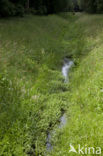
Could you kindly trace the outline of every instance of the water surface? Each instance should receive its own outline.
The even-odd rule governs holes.
[[[65,81],[63,82],[68,83],[69,81],[69,73],[70,69],[74,63],[72,63],[74,62],[66,58],[64,59],[64,63],[62,67],[62,74],[64,77]],[[51,142],[53,133],[55,133],[55,131],[50,132],[52,133],[49,132],[47,136],[47,140],[46,147],[47,151],[51,151],[53,148],[52,143]],[[60,122],[58,126],[58,129],[62,128],[66,125],[67,121],[67,118],[65,112],[60,118]]]

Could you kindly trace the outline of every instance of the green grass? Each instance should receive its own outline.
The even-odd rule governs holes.
[[[24,156],[28,154],[38,156],[45,155],[46,149],[45,147],[46,143],[46,136],[48,131],[52,129],[57,129],[57,124],[63,110],[67,111],[68,122],[65,128],[60,131],[58,129],[55,138],[53,142],[54,150],[50,153],[46,153],[46,155],[61,156],[59,155],[68,156],[69,143],[75,144],[79,143],[82,145],[87,144],[93,146],[102,146],[103,137],[102,136],[102,94],[102,52],[103,44],[102,46],[103,29],[102,31],[103,24],[102,15],[94,15],[78,14],[74,15],[67,13],[65,14],[42,16],[27,16],[23,18],[19,18],[1,19],[0,22],[0,92],[0,126],[0,151],[0,155],[7,156],[17,155]],[[62,76],[61,69],[63,63],[63,59],[65,56],[72,57],[75,63],[75,68],[71,71],[70,80],[70,84],[65,84]]]
[[[79,64],[73,71],[71,74],[71,77],[70,90],[68,93],[69,102],[68,103],[69,107],[67,112],[68,120],[67,125],[61,130],[63,131],[57,131],[56,138],[54,142],[54,151],[50,153],[48,153],[48,155],[59,156],[74,156],[79,154],[72,153],[74,152],[69,153],[70,147],[69,145],[72,144],[78,151],[78,144],[80,144],[83,148],[86,144],[88,148],[89,147],[94,147],[96,150],[96,147],[101,147],[103,153],[103,98],[103,46],[102,42],[103,32],[102,24],[103,26],[103,21],[102,19],[103,15],[86,15],[81,18],[77,21],[84,25],[85,39],[85,47],[90,49],[89,50],[89,54],[85,56],[80,59]],[[91,154],[85,154],[88,155],[93,155],[91,151]]]

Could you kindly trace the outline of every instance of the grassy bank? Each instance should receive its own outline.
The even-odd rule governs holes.
[[[54,152],[49,153],[48,155],[59,156],[68,156],[83,155],[81,151],[79,155],[78,153],[78,147],[79,143],[82,149],[83,146],[83,151],[84,155],[97,155],[96,152],[96,148],[100,146],[102,153],[99,155],[102,155],[103,151],[103,97],[103,45],[102,41],[103,35],[103,21],[102,19],[103,15],[86,15],[81,17],[78,21],[78,22],[84,25],[85,45],[84,52],[89,51],[88,55],[81,57],[83,58],[79,60],[79,66],[72,71],[71,76],[70,90],[67,94],[69,101],[68,103],[69,107],[67,112],[68,120],[66,127],[61,131],[57,131],[56,138],[54,144]],[[70,148],[70,144],[73,145],[77,152],[77,154],[73,152],[69,153]],[[93,148],[89,153],[88,147],[92,147],[95,149],[93,154]],[[87,148],[87,153],[85,153],[85,148]]]
[[[1,58],[0,65],[0,93],[1,97],[0,118],[0,125],[2,125],[0,129],[0,155],[25,155],[29,154],[32,155],[36,152],[36,155],[45,153],[45,148],[47,131],[55,125],[61,114],[61,110],[65,109],[67,99],[64,93],[68,88],[63,82],[63,78],[61,74],[61,69],[63,58],[70,55],[73,51],[69,52],[68,48],[72,48],[67,44],[69,37],[68,37],[72,30],[72,25],[75,29],[74,21],[77,19],[71,15],[66,15],[67,19],[58,15],[54,15],[50,16],[28,16],[24,18],[2,19],[0,21],[0,54]],[[73,30],[73,37],[77,36],[76,35]],[[77,33],[78,26],[75,31]]]
[[[102,27],[103,23],[102,19],[102,15],[83,15],[79,14],[75,15],[65,14],[60,15],[40,16],[26,16],[25,18],[1,19],[0,22],[0,59],[1,57],[0,66],[0,94],[1,98],[0,115],[0,138],[0,155],[13,155],[17,156],[31,155],[44,155],[46,151],[45,146],[47,132],[53,128],[55,129],[59,118],[63,110],[67,111],[68,117],[69,117],[67,127],[60,132],[57,132],[53,144],[55,145],[54,152],[50,153],[46,153],[46,155],[68,155],[68,144],[80,142],[82,145],[86,142],[85,138],[89,138],[88,144],[95,143],[95,146],[101,142],[102,136],[102,96],[102,81],[99,80],[102,79]],[[65,84],[61,73],[61,69],[65,55],[67,57],[73,57],[75,63],[75,67],[71,73],[70,79],[71,83],[69,84]],[[99,130],[97,125],[98,121],[100,125]],[[98,137],[98,132],[100,132],[100,138]],[[99,102],[98,100],[101,95],[101,99]],[[90,123],[91,123],[89,128],[87,129]],[[101,88],[99,91],[99,85]],[[92,119],[93,115],[95,119]]]

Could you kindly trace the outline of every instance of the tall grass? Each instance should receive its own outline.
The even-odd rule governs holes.
[[[102,53],[103,47],[102,40],[103,30],[102,26],[103,24],[102,15],[85,15],[81,17],[83,18],[79,18],[78,22],[84,25],[85,42],[85,46],[84,51],[89,53],[85,55],[87,56],[82,55],[82,59],[79,60],[78,66],[72,71],[71,76],[70,91],[68,92],[69,104],[68,102],[69,107],[67,113],[68,117],[68,121],[66,126],[65,127],[62,131],[58,132],[55,140],[54,143],[54,151],[50,153],[47,154],[49,155],[62,156],[73,156],[77,154],[72,152],[70,154],[69,152],[70,148],[70,144],[72,144],[78,152],[78,144],[80,144],[82,148],[83,147],[94,147],[96,150],[96,147],[100,147],[103,153],[103,120],[102,122],[103,114],[103,105],[102,107],[103,101],[103,96],[102,92],[103,82],[103,67],[102,69],[103,63],[103,51]],[[85,154],[88,155],[93,155],[92,151],[91,150],[91,154]]]
[[[78,129],[79,125],[76,119],[80,115],[86,114],[86,109],[92,117],[92,104],[88,103],[89,107],[83,102],[87,93],[86,88],[89,84],[92,76],[88,71],[92,71],[91,63],[92,57],[96,59],[96,55],[92,52],[96,47],[100,48],[102,35],[102,16],[94,15],[96,16],[84,15],[78,14],[74,16],[71,14],[66,13],[66,14],[43,16],[27,16],[23,18],[0,19],[0,43],[1,41],[0,50],[0,95],[1,99],[0,104],[0,155],[13,155],[17,156],[32,155],[45,155],[51,154],[56,156],[59,150],[63,156],[65,147],[64,143],[66,137],[68,139],[67,144],[72,140],[69,139],[73,137],[75,133],[78,137],[79,132]],[[70,116],[69,123],[67,126],[68,129],[64,129],[63,134],[65,135],[60,135],[63,141],[59,140],[57,136],[54,143],[56,148],[55,153],[46,153],[46,142],[47,132],[55,127],[56,127],[58,120],[61,115],[61,110],[67,111]],[[74,68],[70,78],[71,83],[66,85],[62,76],[61,72],[64,56],[73,58],[77,68]],[[94,62],[93,71],[94,73],[96,66]],[[85,121],[85,125],[89,123],[90,120]],[[83,89],[85,86],[85,94],[83,94]],[[78,92],[81,96],[81,98],[78,97]],[[77,142],[79,137],[75,138]],[[99,52],[97,56],[101,56]],[[85,126],[83,131],[85,134]],[[95,114],[95,118],[97,121],[96,114]],[[82,108],[83,112],[80,114]],[[82,121],[80,127],[82,128]],[[70,128],[68,125],[71,123]],[[93,108],[95,108],[94,104]],[[57,134],[58,137],[59,132]],[[93,81],[92,86],[93,88]]]

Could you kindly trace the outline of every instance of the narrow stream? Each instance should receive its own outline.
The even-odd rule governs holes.
[[[63,81],[66,83],[70,82],[69,81],[69,75],[68,77],[70,69],[74,63],[72,62],[74,61],[72,61],[67,58],[65,58],[64,61],[64,63],[62,67],[62,75],[63,75],[65,80]],[[51,141],[52,137],[52,134],[56,132],[54,131],[50,132],[52,133],[49,132],[47,136],[46,145],[46,147],[47,151],[51,151],[53,148]],[[60,118],[60,122],[58,128],[59,129],[63,128],[66,124],[67,122],[67,118],[65,112]]]
[[[73,64],[74,64],[73,61],[70,60],[66,58],[64,60],[64,64],[62,68],[62,73],[65,79],[65,82],[69,82],[69,76],[68,78],[69,71]]]

